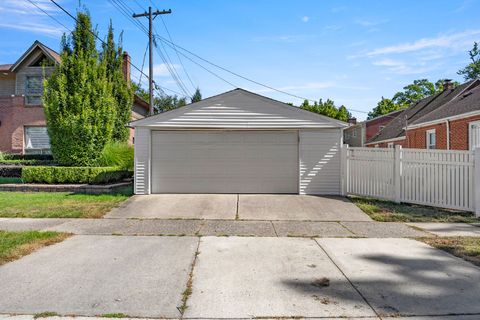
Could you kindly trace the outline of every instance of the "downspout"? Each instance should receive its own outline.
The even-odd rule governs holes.
[[[450,131],[449,120],[446,120],[446,136],[447,150],[450,150]]]

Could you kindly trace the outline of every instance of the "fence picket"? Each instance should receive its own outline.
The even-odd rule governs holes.
[[[389,200],[395,200],[396,194],[400,193],[400,201],[462,210],[474,211],[475,201],[474,196],[474,155],[472,151],[433,150],[413,149],[399,149],[402,155],[396,159],[394,148],[347,148],[345,157],[348,170],[344,171],[348,176],[345,180],[345,192],[348,194],[371,197]],[[395,179],[396,161],[401,165],[400,176]]]

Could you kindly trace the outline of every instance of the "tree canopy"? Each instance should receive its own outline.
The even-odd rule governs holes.
[[[457,72],[458,74],[463,76],[465,81],[480,79],[480,52],[477,41],[476,43],[475,41],[473,47],[469,52],[470,63],[465,67]]]
[[[324,103],[322,99],[320,99],[317,104],[316,100],[312,106],[307,99],[300,106],[300,108],[336,119],[347,122],[346,121],[351,118],[351,114],[345,106],[336,107],[334,101],[328,98]]]
[[[404,87],[402,91],[397,92],[391,99],[386,98],[382,96],[381,100],[377,104],[377,105],[368,115],[368,120],[398,110],[407,108],[412,104],[420,100],[443,91],[443,87],[445,80],[439,80],[434,83],[430,82],[428,79],[419,79],[412,81],[414,82]],[[452,82],[455,86],[459,84],[458,82]]]
[[[186,105],[187,101],[185,97],[180,97],[176,95],[158,94],[154,97],[154,109],[155,113],[163,112],[175,109]],[[143,99],[147,101],[149,100],[149,92],[137,84],[132,82],[132,87],[134,88],[134,92]],[[197,99],[201,100],[201,94],[200,89],[197,88],[195,93],[191,99],[191,102],[197,102],[193,99]]]

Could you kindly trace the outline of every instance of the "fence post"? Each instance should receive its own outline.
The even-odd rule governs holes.
[[[474,197],[475,215],[480,218],[480,149],[478,146],[474,151]]]
[[[402,148],[399,144],[395,146],[394,157],[394,189],[395,193],[394,196],[394,200],[397,204],[401,202],[401,186],[402,154]]]
[[[348,144],[344,144],[341,149],[341,192],[342,196],[346,196],[347,195],[348,175],[348,148],[349,148]]]

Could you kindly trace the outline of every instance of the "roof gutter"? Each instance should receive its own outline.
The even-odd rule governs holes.
[[[376,141],[365,143],[365,145],[373,145],[381,143],[390,142],[398,141],[403,140],[407,139],[405,138],[407,137],[404,136],[400,137],[388,139]]]
[[[480,110],[476,110],[470,112],[452,116],[439,119],[421,123],[417,124],[410,124],[407,129],[412,129],[439,124],[443,123],[446,121],[452,121],[464,118],[473,116],[480,115]],[[406,129],[405,127],[402,129]]]

